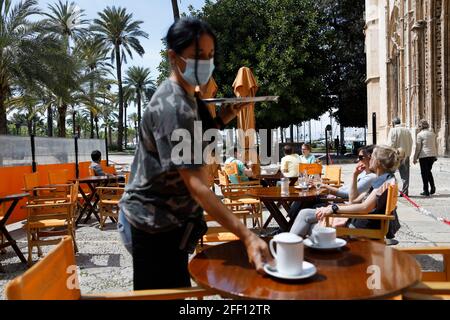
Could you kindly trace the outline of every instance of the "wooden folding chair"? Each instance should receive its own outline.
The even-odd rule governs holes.
[[[251,188],[261,188],[261,185],[247,185],[241,184],[237,185],[231,184],[227,186],[221,186],[221,190],[224,198],[223,201],[226,206],[230,208],[233,213],[240,215],[243,219],[244,224],[247,225],[247,219],[249,216],[252,220],[252,226],[254,229],[257,225],[261,229],[263,225],[262,216],[262,205],[261,201],[257,198],[248,194],[248,190]]]
[[[39,172],[34,173],[24,174],[24,191],[29,193],[28,202],[29,203],[56,202],[54,201],[66,201],[65,197],[67,196],[63,192],[54,186],[47,185],[42,187],[40,184]]]
[[[100,229],[103,230],[105,222],[109,218],[115,219],[116,222],[118,218],[119,208],[118,204],[124,192],[124,188],[120,187],[97,187],[96,189],[99,197],[98,208],[99,208],[100,224]]]
[[[200,239],[198,244],[196,248],[196,254],[206,249],[211,246],[226,242],[238,240],[240,239],[237,236],[220,225],[212,216],[205,212],[204,217],[208,225],[208,230],[206,234]]]
[[[28,265],[32,265],[33,248],[38,247],[38,256],[41,257],[42,253],[40,248],[41,246],[58,244],[61,239],[61,236],[66,235],[70,235],[73,240],[75,249],[77,249],[75,238],[75,215],[74,213],[76,206],[78,191],[78,182],[71,186],[70,191],[70,198],[64,202],[60,202],[33,204],[29,204],[25,207],[28,212],[28,217],[24,228],[27,234],[28,246]],[[43,238],[52,238],[47,241]],[[52,239],[59,236],[60,238]]]
[[[403,248],[399,247],[394,249],[396,249],[412,255],[424,255],[422,254],[431,255],[443,255],[443,271],[422,271],[422,281],[416,285],[408,289],[402,296],[404,300],[450,300],[450,247],[413,247]]]
[[[324,173],[323,180],[328,184],[332,185],[337,188],[339,188],[342,184],[341,175],[342,167],[337,165],[328,165],[324,166]]]
[[[319,174],[317,175],[322,175],[322,165],[320,164],[315,163],[313,164],[308,164],[300,163],[299,166],[299,173],[302,174],[306,171],[307,174],[310,175],[314,175]]]
[[[325,221],[327,226],[331,226],[331,222],[330,218],[340,218],[359,219],[380,220],[380,227],[377,229],[369,229],[342,227],[336,227],[337,236],[350,236],[365,237],[371,239],[375,239],[383,242],[388,231],[390,221],[395,219],[393,213],[397,206],[398,194],[398,185],[396,184],[394,185],[390,185],[388,189],[387,200],[385,214],[360,214],[356,213],[348,214],[336,214],[326,217]]]
[[[180,299],[194,297],[198,298],[214,294],[201,288],[196,287],[192,288],[165,289],[133,291],[121,293],[109,293],[82,295],[80,288],[74,252],[73,242],[70,237],[65,237],[49,254],[28,270],[22,275],[15,278],[6,285],[5,292],[7,300],[157,300]]]
[[[5,207],[5,203],[0,203],[0,220],[2,219],[5,214],[6,210]],[[3,243],[4,245],[4,237],[2,233],[0,231],[0,247]],[[2,254],[7,252],[6,251],[5,249],[0,249],[0,253]]]

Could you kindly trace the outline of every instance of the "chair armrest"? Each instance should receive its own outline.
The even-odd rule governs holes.
[[[22,189],[22,190],[26,192],[41,191],[54,191],[57,189],[54,187],[34,187],[36,188],[28,189],[24,189],[26,188]]]
[[[450,247],[397,247],[396,250],[399,250],[406,253],[414,255],[423,254],[439,254],[450,255]]]
[[[347,200],[340,198],[320,198],[319,200],[322,202],[326,202],[339,203],[345,203]]]
[[[351,218],[361,219],[380,220],[393,220],[396,218],[395,217],[391,215],[387,216],[388,215],[370,214],[334,214],[329,216],[329,217],[336,218],[348,218],[353,219]]]
[[[92,294],[82,295],[81,298],[83,300],[161,300],[180,299],[192,297],[201,297],[209,295],[215,295],[212,292],[198,287],[194,287],[192,288],[164,289],[131,291],[129,292],[118,293]]]

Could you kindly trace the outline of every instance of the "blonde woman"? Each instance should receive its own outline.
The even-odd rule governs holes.
[[[303,237],[311,234],[314,227],[326,217],[332,214],[358,213],[365,214],[381,214],[385,212],[387,197],[387,189],[390,184],[396,184],[395,176],[394,174],[401,162],[400,151],[387,146],[377,146],[374,150],[369,165],[370,171],[375,172],[377,176],[368,192],[362,194],[355,199],[348,205],[340,205],[334,204],[331,206],[314,209],[303,209],[299,214],[295,220],[290,231]],[[379,227],[380,222],[376,220],[352,219],[347,222],[347,226],[358,228],[365,228],[369,229]],[[397,230],[390,230],[387,237],[392,239]],[[398,219],[396,213],[394,212],[396,219]]]

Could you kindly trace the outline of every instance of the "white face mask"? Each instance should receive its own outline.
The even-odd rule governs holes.
[[[214,59],[212,58],[208,60],[197,60],[197,70],[198,82],[197,79],[195,70],[196,64],[196,59],[186,59],[180,56],[181,59],[186,62],[186,67],[184,73],[179,70],[183,78],[187,82],[192,86],[203,85],[207,84],[212,75],[215,68]]]

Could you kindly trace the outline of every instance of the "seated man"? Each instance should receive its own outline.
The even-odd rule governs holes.
[[[235,147],[234,150],[234,156],[230,157],[226,160],[225,164],[234,163],[238,164],[237,165],[238,171],[238,175],[229,175],[230,182],[234,184],[236,184],[240,182],[247,182],[251,179],[248,178],[253,176],[253,174],[252,170],[246,167],[244,163],[240,160],[238,159],[240,155],[237,147]]]
[[[333,195],[344,199],[348,199],[350,195],[352,188],[354,193],[353,198],[356,198],[360,194],[368,191],[376,177],[376,175],[370,171],[369,166],[370,161],[373,150],[375,146],[373,145],[369,146],[363,147],[358,150],[358,159],[359,161],[357,166],[360,166],[363,171],[358,174],[359,171],[355,171],[357,176],[353,176],[352,184],[345,184],[342,187],[338,188],[325,184],[322,186],[325,188]],[[357,185],[352,185],[354,182]]]
[[[287,144],[284,148],[285,158],[284,156],[281,160],[281,168],[282,174],[286,177],[291,178],[298,177],[298,171],[299,167],[300,159],[299,155],[293,152],[293,150],[292,146],[288,145]]]

